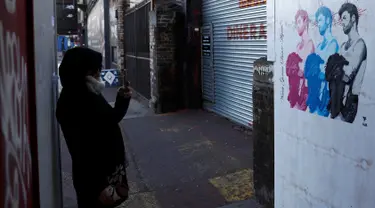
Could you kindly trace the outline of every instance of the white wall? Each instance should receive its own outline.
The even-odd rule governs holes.
[[[57,71],[56,52],[56,28],[54,14],[55,1],[34,0],[34,28],[35,62],[36,88],[37,128],[39,163],[39,177],[40,199],[40,208],[59,208],[61,205],[61,174],[59,171],[59,144],[57,131],[56,127],[55,108],[57,84],[53,84],[53,73]]]
[[[288,99],[289,88],[288,77],[286,73],[286,61],[290,53],[296,51],[296,47],[300,38],[297,33],[294,20],[297,10],[302,9],[306,10],[310,16],[309,34],[316,47],[322,39],[315,23],[315,13],[320,5],[324,5],[331,9],[334,14],[334,22],[339,20],[337,13],[342,4],[347,0],[285,0],[281,1],[273,0],[267,4],[275,7],[275,33],[268,36],[275,37],[275,42],[269,49],[275,48],[269,54],[275,54],[275,190],[275,207],[296,208],[323,208],[327,207],[334,208],[375,208],[375,153],[374,149],[375,145],[375,72],[372,68],[375,63],[375,15],[372,9],[375,9],[375,0],[353,0],[354,4],[363,12],[359,19],[358,29],[367,46],[367,65],[359,100],[358,112],[354,123],[349,123],[310,113],[309,108],[305,111],[290,107]],[[332,31],[340,46],[347,38],[340,24],[332,24]],[[269,22],[270,29],[273,25],[270,17]],[[355,52],[353,57],[358,57],[359,53]]]

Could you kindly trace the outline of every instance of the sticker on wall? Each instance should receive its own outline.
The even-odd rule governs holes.
[[[288,81],[287,83],[289,90],[287,95],[288,105],[292,108],[307,112],[321,116],[344,121],[349,123],[353,123],[357,116],[359,102],[364,78],[366,74],[367,62],[367,48],[365,39],[362,37],[358,28],[361,23],[361,16],[365,10],[360,9],[353,3],[346,2],[340,5],[338,11],[332,11],[329,7],[322,5],[315,11],[307,11],[303,9],[299,9],[294,15],[295,31],[299,38],[294,50],[287,52],[286,61],[283,63]],[[314,41],[309,30],[311,26],[316,27],[317,35]],[[366,117],[358,116],[364,126],[367,126]],[[341,27],[333,32],[333,27]],[[335,36],[341,36],[341,41]]]
[[[116,87],[120,85],[119,78],[119,74],[117,69],[103,69],[101,72],[101,77],[104,82],[106,87]]]

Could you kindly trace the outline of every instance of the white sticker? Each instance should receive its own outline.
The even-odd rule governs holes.
[[[54,16],[51,16],[51,24],[53,28],[55,24],[55,20]]]

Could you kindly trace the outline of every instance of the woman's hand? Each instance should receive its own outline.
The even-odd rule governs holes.
[[[126,84],[125,85],[125,86],[120,87],[118,90],[118,94],[123,97],[126,98],[130,98],[132,97],[132,93],[130,85],[130,83],[128,80]]]

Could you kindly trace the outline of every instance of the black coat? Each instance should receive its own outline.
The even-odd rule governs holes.
[[[103,96],[94,93],[90,91],[85,86],[77,87],[73,89],[63,89],[57,104],[57,110],[56,115],[72,158],[73,168],[73,183],[76,190],[79,207],[101,207],[97,205],[100,192],[108,186],[110,182],[108,177],[114,172],[119,165],[125,169],[125,151],[123,139],[119,123],[125,115],[129,106],[130,98],[125,98],[117,95],[115,107],[110,106]]]

